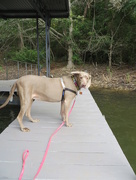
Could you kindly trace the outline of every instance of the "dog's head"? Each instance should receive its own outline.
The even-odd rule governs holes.
[[[91,74],[90,76],[87,72],[79,71],[74,71],[76,72],[71,72],[72,76],[73,74],[75,78],[80,89],[81,88],[89,88],[91,85]]]

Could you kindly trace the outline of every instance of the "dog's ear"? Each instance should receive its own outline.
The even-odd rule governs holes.
[[[77,80],[79,76],[81,73],[80,71],[73,71],[75,72],[71,72],[72,77],[74,74],[75,79]]]
[[[75,72],[71,72],[71,75],[78,75],[82,72],[78,71],[73,71]]]
[[[86,87],[87,88],[89,88],[91,85],[91,75],[89,75],[89,79],[87,84]]]

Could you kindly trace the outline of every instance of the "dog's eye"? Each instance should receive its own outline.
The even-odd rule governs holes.
[[[80,79],[84,78],[82,77],[81,75]]]

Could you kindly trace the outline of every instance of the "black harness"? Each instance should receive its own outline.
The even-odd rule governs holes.
[[[65,87],[64,82],[63,84],[63,79],[61,77],[61,83],[63,88],[61,101],[64,101],[65,91],[68,91],[74,93],[76,96],[77,94],[77,92],[71,89]]]
[[[71,89],[67,88],[65,88],[64,90],[63,88],[61,101],[65,101],[64,100],[65,91],[69,91],[77,95],[77,92]]]

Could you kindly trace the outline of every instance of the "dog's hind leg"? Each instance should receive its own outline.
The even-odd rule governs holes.
[[[30,101],[28,108],[26,112],[26,117],[28,117],[28,119],[32,122],[39,122],[39,120],[37,119],[33,119],[31,115],[31,108],[33,101],[33,99],[31,100]]]
[[[28,128],[24,127],[23,122],[22,124],[23,119],[26,109],[26,104],[22,104],[20,108],[20,111],[17,117],[17,119],[19,123],[20,127],[23,132],[29,132],[30,130]]]
[[[23,122],[22,123],[24,115],[28,107],[30,100],[29,101],[26,97],[25,99],[25,91],[24,93],[23,88],[19,87],[18,86],[19,91],[18,89],[19,94],[18,92],[20,100],[20,111],[17,117],[17,119],[19,123],[20,127],[23,132],[29,132],[30,130],[28,128],[24,127]]]

